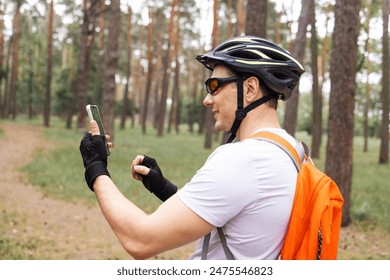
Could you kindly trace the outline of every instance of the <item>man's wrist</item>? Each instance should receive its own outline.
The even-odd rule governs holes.
[[[106,175],[109,177],[110,177],[110,173],[108,172],[106,164],[102,161],[95,161],[88,166],[86,167],[85,174],[85,179],[89,188],[92,190],[90,191],[94,191],[93,185],[97,177],[101,175]]]

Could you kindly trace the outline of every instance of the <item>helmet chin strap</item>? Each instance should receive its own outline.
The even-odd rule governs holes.
[[[243,88],[243,81],[244,81],[242,77],[238,77],[237,82],[237,104],[236,117],[230,130],[231,134],[226,143],[230,143],[236,138],[236,134],[242,121],[246,116],[248,112],[274,98],[276,97],[272,94],[268,94],[255,101],[244,108],[243,106],[244,104],[243,99],[244,101]]]

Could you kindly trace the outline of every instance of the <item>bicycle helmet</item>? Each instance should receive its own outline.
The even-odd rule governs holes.
[[[301,64],[296,60],[284,49],[271,42],[261,38],[253,36],[240,36],[227,40],[208,53],[199,55],[195,58],[206,67],[212,71],[216,64],[223,64],[239,75],[251,74],[261,79],[271,91],[277,95],[279,99],[286,100],[291,97],[293,89],[297,84],[302,73],[305,71]]]
[[[236,117],[231,129],[230,128],[231,135],[227,142],[228,143],[232,142],[241,123],[248,112],[274,98],[285,100],[290,98],[293,90],[299,81],[301,74],[305,71],[301,64],[295,59],[284,49],[271,42],[261,38],[253,36],[238,36],[225,41],[210,52],[196,57],[199,62],[212,71],[217,64],[223,64],[237,74],[238,78],[237,83],[237,106]],[[243,108],[243,80],[250,75],[256,76],[268,90],[263,97]]]

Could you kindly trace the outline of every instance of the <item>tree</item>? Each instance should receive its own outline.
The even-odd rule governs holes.
[[[245,4],[245,0],[237,0],[236,4],[237,16],[237,31],[236,35],[243,35],[245,32],[246,26],[245,28],[246,22],[246,13]]]
[[[293,57],[299,61],[303,61],[304,56],[305,52],[306,38],[306,33],[308,24],[310,23],[311,15],[310,11],[312,10],[311,6],[314,4],[312,0],[302,0],[302,4],[301,13],[299,19],[298,30],[296,36],[295,43],[294,41]],[[284,128],[289,134],[294,135],[295,133],[297,118],[298,103],[299,95],[299,84],[294,89],[291,97],[286,104],[286,108],[284,118]]]
[[[114,130],[115,108],[115,91],[116,87],[115,82],[115,75],[117,71],[118,60],[119,37],[121,24],[120,5],[120,0],[111,0],[110,5],[110,20],[108,30],[108,34],[105,49],[105,57],[104,80],[103,102],[102,107],[104,114],[103,122],[105,127],[105,132],[110,135],[113,140],[114,138]]]
[[[382,50],[383,54],[382,67],[382,89],[381,93],[382,107],[382,119],[381,136],[381,140],[379,162],[381,164],[388,164],[389,160],[389,42],[388,25],[390,8],[389,5],[389,0],[382,0],[383,31],[382,42]]]
[[[16,0],[15,12],[13,22],[13,39],[12,62],[12,67],[10,87],[9,91],[10,101],[10,107],[13,121],[16,117],[17,111],[17,86],[19,62],[19,56],[20,36],[21,32],[20,27],[20,9],[22,4],[22,0]]]
[[[329,3],[325,8],[324,12],[326,17],[325,22],[325,35],[322,42],[321,47],[322,47],[321,54],[318,60],[320,65],[317,65],[317,74],[314,73],[314,70],[312,74],[313,78],[313,116],[312,139],[311,154],[312,158],[319,158],[321,143],[322,143],[323,123],[322,119],[323,95],[323,85],[325,81],[326,71],[326,67],[328,59],[328,47],[329,43],[328,26],[331,9],[331,5]],[[318,37],[315,41],[316,46],[314,47],[314,39],[312,38],[311,46],[312,52],[312,61],[314,58],[313,50],[318,47]],[[318,81],[318,90],[315,94],[314,87],[314,82]],[[315,26],[315,18],[312,18],[312,25]],[[312,17],[315,16],[315,5],[313,5],[314,11],[314,15],[312,11]],[[311,68],[315,69],[315,65]]]
[[[168,95],[169,83],[170,78],[169,72],[171,61],[171,47],[173,44],[174,27],[174,23],[176,4],[176,0],[172,0],[171,5],[170,20],[169,27],[166,53],[164,57],[163,68],[163,74],[162,89],[160,101],[158,106],[157,131],[157,136],[161,137],[163,136],[163,132],[165,120],[166,110],[166,103]]]
[[[370,83],[369,78],[371,71],[371,67],[370,54],[371,50],[370,35],[370,27],[369,27],[371,16],[371,5],[370,0],[365,1],[366,6],[365,19],[366,17],[365,28],[366,35],[367,37],[365,43],[365,55],[364,53],[365,58],[366,78],[366,90],[365,97],[366,95],[364,106],[364,113],[363,130],[364,142],[363,151],[366,152],[368,151],[368,140],[369,134],[368,130],[369,109],[371,101],[370,94],[371,96],[371,87]]]
[[[0,118],[3,114],[4,107],[3,98],[3,93],[2,86],[4,74],[3,56],[4,51],[4,7],[2,3],[0,5]]]
[[[353,140],[355,93],[357,64],[357,40],[360,26],[359,21],[359,13],[362,1],[358,0],[345,1],[337,0],[335,6],[335,23],[333,35],[333,47],[330,65],[331,90],[329,103],[328,138],[326,156],[326,166],[325,171],[339,186],[344,199],[342,226],[346,226],[350,224],[351,220],[350,215],[350,203],[352,170],[353,164],[352,160],[353,146]]]
[[[246,19],[246,35],[252,35],[264,38],[266,38],[267,30],[267,10],[268,0],[247,0]]]
[[[311,25],[311,43],[310,41],[311,49],[311,63],[313,83],[312,87],[313,101],[313,116],[312,135],[311,156],[314,158],[319,158],[319,152],[321,143],[322,131],[322,94],[319,88],[318,75],[318,61],[317,63],[318,51],[317,33],[316,29],[315,0],[310,0],[312,1],[310,13],[311,19],[310,23]]]
[[[124,88],[123,101],[122,107],[121,116],[120,128],[123,129],[125,128],[125,123],[127,115],[129,104],[129,100],[128,96],[130,84],[131,67],[132,51],[132,39],[131,34],[132,30],[131,25],[132,14],[132,10],[130,5],[128,5],[127,22],[127,28],[126,37],[127,49],[126,47],[127,53],[126,74],[126,84]],[[131,113],[133,119],[133,113],[131,107]]]
[[[53,49],[52,51],[53,39],[53,26],[54,8],[54,4],[53,0],[51,0],[49,7],[49,16],[48,29],[47,46],[48,44],[47,53],[47,62],[46,85],[46,90],[44,106],[44,126],[49,128],[50,124],[50,116],[51,94],[51,89],[52,73]]]
[[[99,0],[84,0],[83,9],[83,18],[80,49],[79,58],[79,64],[77,77],[75,94],[77,94],[78,111],[77,128],[80,130],[85,130],[85,116],[86,118],[85,108],[87,104],[87,90],[89,77],[91,52],[93,46],[95,35],[95,26]]]
[[[151,88],[151,86],[153,75],[153,35],[154,31],[153,24],[153,7],[151,4],[149,7],[149,23],[147,29],[147,54],[148,66],[146,84],[145,89],[145,93],[143,97],[143,104],[141,121],[142,129],[143,134],[146,134],[146,125],[148,113],[148,106]]]
[[[205,133],[205,139],[204,148],[209,149],[212,147],[212,134],[214,129],[213,122],[213,115],[211,109],[212,108],[206,108],[204,117]],[[218,43],[219,33],[218,20],[219,20],[218,16],[219,6],[219,0],[214,0],[213,15],[213,21],[212,42],[212,48],[216,47]]]
[[[174,31],[174,51],[173,53],[175,61],[174,72],[174,85],[172,88],[172,104],[169,116],[168,133],[172,132],[171,131],[172,124],[175,128],[176,133],[179,133],[179,128],[180,106],[180,91],[179,87],[180,83],[180,72],[181,67],[179,58],[181,53],[180,46],[180,20],[181,12],[180,14],[181,5],[181,1],[177,0],[177,9],[178,11],[176,17]]]

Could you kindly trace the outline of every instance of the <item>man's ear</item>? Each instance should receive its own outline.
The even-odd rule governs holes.
[[[252,76],[245,80],[244,95],[244,99],[245,99],[247,103],[251,103],[255,101],[261,97],[262,95],[262,93],[259,80],[256,77]]]

